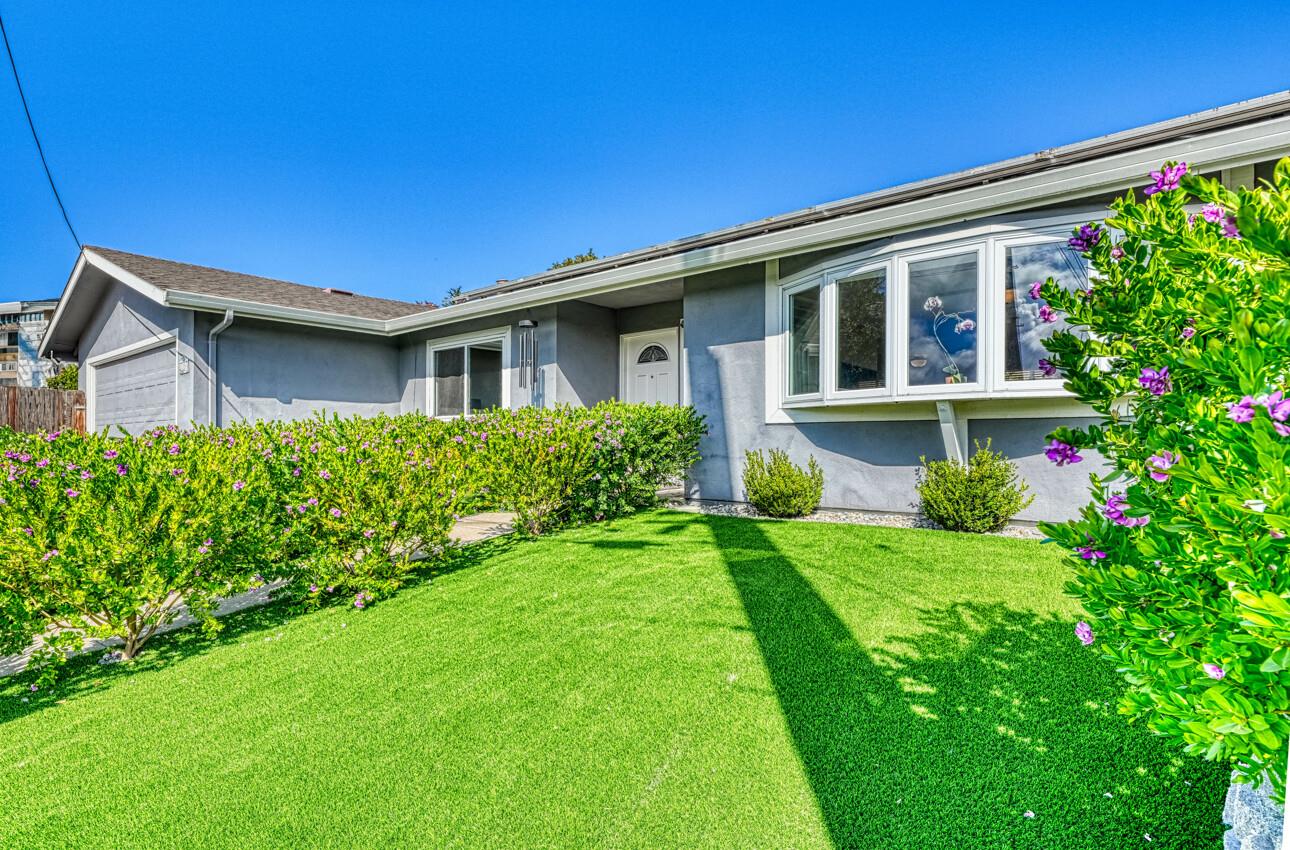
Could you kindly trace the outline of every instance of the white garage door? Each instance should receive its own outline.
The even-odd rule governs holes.
[[[99,431],[108,426],[115,434],[118,427],[134,435],[151,428],[175,423],[176,409],[176,349],[172,343],[95,366],[94,383],[94,429]]]

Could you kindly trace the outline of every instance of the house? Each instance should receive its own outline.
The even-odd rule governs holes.
[[[321,409],[349,415],[419,411],[452,417],[495,406],[593,404],[604,399],[693,404],[712,427],[688,486],[693,497],[740,501],[744,450],[781,446],[800,462],[814,454],[825,472],[824,506],[889,511],[910,511],[919,458],[965,457],[974,441],[988,439],[1016,461],[1038,497],[1024,518],[1063,518],[1084,502],[1089,464],[1055,470],[1042,455],[1043,437],[1050,429],[1091,415],[1041,370],[1042,339],[1060,325],[1044,323],[1026,293],[1032,282],[1051,276],[1068,287],[1087,286],[1086,265],[1065,243],[1073,226],[1106,216],[1108,202],[1171,158],[1236,187],[1270,177],[1275,160],[1290,153],[1290,91],[1059,148],[469,291],[444,308],[385,300],[86,246],[78,259],[44,340],[43,352],[79,361],[91,427],[137,430],[160,424],[303,417]]]
[[[43,300],[0,302],[0,386],[40,387],[53,372],[54,362],[39,355],[44,334],[58,302],[55,298]]]

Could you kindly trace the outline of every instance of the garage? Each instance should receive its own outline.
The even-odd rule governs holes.
[[[176,424],[177,354],[174,340],[170,339],[147,348],[122,355],[109,354],[91,364],[89,394],[91,399],[90,420],[92,428],[98,432],[109,427],[114,434],[119,428],[135,435],[153,427]]]

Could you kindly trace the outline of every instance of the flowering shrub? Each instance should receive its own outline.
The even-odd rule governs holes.
[[[210,428],[187,432],[163,428],[123,441],[94,434],[4,435],[0,440],[4,449],[0,495],[4,521],[0,526],[0,653],[24,648],[34,634],[49,633],[42,657],[60,658],[64,649],[79,647],[83,635],[124,639],[123,656],[129,660],[160,627],[174,619],[180,602],[210,631],[219,628],[212,615],[216,598],[244,590],[250,585],[271,529],[264,519],[268,502],[258,489],[235,488],[235,482],[258,477],[243,445]]]
[[[414,568],[417,557],[445,554],[454,522],[463,513],[490,506],[516,510],[524,527],[536,533],[555,524],[616,516],[653,501],[657,486],[677,477],[695,460],[703,420],[688,408],[612,404],[586,409],[495,411],[469,420],[439,421],[421,415],[260,423],[184,431],[165,427],[135,437],[73,434],[28,435],[1,430],[0,533],[0,653],[19,651],[38,634],[46,639],[37,663],[62,659],[86,637],[121,637],[126,660],[184,607],[209,630],[219,629],[212,613],[219,598],[276,580],[291,595],[313,605],[338,598],[361,609],[394,591]]]
[[[688,407],[607,402],[590,409],[562,406],[551,409],[494,410],[472,419],[455,421],[453,439],[472,448],[482,466],[480,480],[484,482],[483,503],[515,511],[521,527],[533,534],[562,523],[599,520],[629,513],[643,506],[653,504],[659,487],[679,478],[698,458],[697,443],[706,430],[701,417]]]
[[[1064,375],[1067,387],[1099,414],[1101,422],[1083,429],[1062,428],[1053,433],[1047,455],[1058,464],[1080,462],[1084,450],[1096,450],[1112,467],[1110,474],[1093,480],[1094,500],[1076,521],[1044,526],[1050,537],[1070,548],[1077,569],[1070,587],[1090,616],[1075,629],[1080,642],[1097,646],[1122,669],[1130,685],[1121,709],[1206,758],[1231,760],[1247,781],[1269,776],[1278,794],[1284,794],[1290,719],[1290,544],[1290,402],[1285,395],[1290,378],[1290,159],[1277,165],[1273,185],[1234,191],[1190,173],[1185,163],[1171,163],[1153,174],[1143,202],[1130,195],[1116,202],[1106,226],[1084,225],[1070,243],[1087,254],[1098,274],[1091,292],[1067,292],[1048,280],[1035,295],[1065,314],[1071,328],[1048,341],[1052,366]]]

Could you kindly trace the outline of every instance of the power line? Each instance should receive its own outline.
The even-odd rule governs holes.
[[[31,133],[34,141],[49,184],[66,225],[78,248],[83,246],[72,225],[67,211],[55,184],[52,174],[34,124],[30,110],[23,90],[14,58],[4,25],[2,15],[0,15],[0,35],[3,39],[15,82]]]

